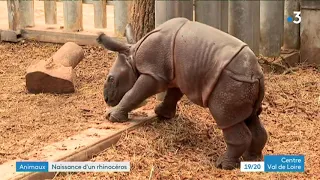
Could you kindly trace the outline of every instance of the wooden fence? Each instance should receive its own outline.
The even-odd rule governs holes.
[[[34,0],[7,0],[8,17],[9,25],[9,30],[21,33],[23,37],[46,42],[63,43],[69,41],[73,41],[81,45],[91,44],[90,45],[96,44],[95,40],[96,32],[106,30],[107,24],[106,4],[113,5],[115,10],[114,15],[115,28],[114,31],[105,33],[116,38],[122,35],[128,20],[128,1],[117,1],[109,3],[105,0],[60,0],[63,4],[63,24],[62,28],[51,29],[39,27],[35,22],[34,13]],[[42,0],[44,7],[45,25],[57,25],[57,3],[59,0]],[[94,13],[94,28],[97,28],[90,32],[83,30],[83,20],[82,5],[84,4],[93,4]]]
[[[192,4],[192,0],[172,1],[168,1],[156,0],[156,26],[173,17],[181,16],[210,25],[226,32],[246,42],[257,55],[261,54],[267,56],[279,56],[282,44],[289,44],[290,48],[297,49],[298,45],[297,44],[291,45],[299,39],[299,36],[290,36],[290,38],[286,38],[284,43],[284,26],[289,22],[284,22],[284,6],[292,15],[293,11],[298,11],[299,7],[295,6],[299,1],[258,1],[260,0],[242,1],[214,0],[213,1],[201,0],[196,0]],[[291,25],[289,30],[295,30],[299,29],[299,25]],[[193,5],[195,12],[190,11]]]
[[[256,55],[262,55],[270,57],[276,57],[280,55],[281,51],[281,47],[299,50],[302,39],[300,35],[300,25],[287,21],[288,16],[295,18],[294,11],[299,11],[301,2],[306,7],[318,9],[316,14],[319,13],[320,2],[307,0],[278,0],[280,1],[260,0],[241,1],[235,0],[181,0],[177,1],[163,0],[155,0],[155,25],[157,26],[165,21],[175,17],[185,17],[191,20],[198,21],[220,29],[240,39],[249,45]],[[14,31],[22,28],[24,37],[36,39],[41,41],[56,42],[73,41],[80,44],[95,44],[95,34],[83,33],[82,10],[82,4],[92,4],[94,7],[94,27],[100,29],[106,28],[107,19],[106,8],[106,4],[114,5],[114,32],[111,36],[115,37],[123,34],[126,25],[128,21],[128,14],[131,1],[119,0],[114,1],[98,0],[60,0],[63,4],[63,11],[64,25],[62,31],[53,31],[49,32],[36,28],[30,29],[30,27],[37,27],[34,21],[34,0],[7,0],[8,8],[9,29]],[[43,0],[45,16],[45,24],[57,24],[57,19],[56,4],[58,0]],[[306,24],[303,29],[307,33],[308,27]],[[308,8],[300,9],[306,12]],[[312,15],[315,18],[319,15]],[[303,17],[309,20],[310,17]],[[305,22],[302,19],[301,23]]]

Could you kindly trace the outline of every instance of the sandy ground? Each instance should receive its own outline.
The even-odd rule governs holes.
[[[312,68],[303,68],[292,74],[284,75],[266,74],[266,96],[263,103],[264,108],[261,118],[269,134],[269,139],[263,154],[304,154],[306,158],[306,173],[242,173],[238,170],[228,171],[219,170],[214,167],[214,162],[225,149],[225,146],[222,135],[208,111],[190,103],[187,99],[183,99],[179,104],[177,117],[170,120],[155,122],[124,135],[115,146],[105,151],[92,160],[97,161],[131,161],[131,173],[58,173],[55,179],[150,179],[192,179],[320,179],[320,173],[320,122],[320,73],[318,69]],[[77,90],[74,94],[64,95],[40,94],[35,96],[26,92],[25,85],[25,70],[32,61],[47,58],[53,54],[61,45],[44,43],[26,42],[17,44],[0,43],[0,164],[17,157],[28,159],[28,152],[77,133],[83,130],[96,125],[101,121],[105,106],[102,96],[103,81],[113,60],[113,55],[100,48],[94,47],[85,47],[85,59],[76,67],[77,81]],[[153,107],[155,103],[154,98],[150,98],[148,106]]]
[[[63,173],[58,175],[55,179],[138,179],[232,179],[320,179],[320,141],[319,137],[320,133],[320,96],[320,71],[312,69],[304,69],[290,75],[275,75],[267,74],[266,84],[267,90],[266,97],[263,104],[264,108],[261,118],[269,134],[269,139],[267,145],[264,150],[264,154],[304,154],[306,159],[305,173],[241,173],[240,170],[227,171],[216,169],[213,165],[218,156],[225,150],[225,145],[223,140],[221,131],[217,129],[215,123],[207,110],[197,107],[185,99],[179,103],[179,107],[178,116],[174,119],[156,122],[124,135],[117,145],[105,151],[94,159],[94,161],[130,161],[132,169],[130,173],[83,173],[73,174]]]
[[[95,47],[84,47],[85,53],[85,57],[76,68],[76,73],[77,77],[76,84],[76,90],[75,94],[65,95],[42,94],[36,95],[27,93],[25,86],[25,76],[26,68],[35,60],[45,59],[51,56],[61,45],[38,43],[22,43],[16,44],[4,43],[0,43],[0,122],[0,164],[7,160],[17,157],[27,159],[27,153],[33,150],[53,142],[58,141],[95,125],[97,121],[101,120],[105,107],[102,94],[103,83],[111,62],[107,58],[107,53],[104,49]]]

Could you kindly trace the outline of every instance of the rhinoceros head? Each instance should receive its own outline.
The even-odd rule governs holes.
[[[116,41],[109,37],[103,33],[99,33],[97,40],[97,42],[103,45],[107,49],[113,51],[118,52],[117,58],[113,64],[108,74],[104,84],[104,89],[103,93],[105,102],[110,106],[116,106],[121,100],[126,93],[132,88],[138,77],[134,69],[130,63],[132,57],[130,53],[130,46],[132,45]]]

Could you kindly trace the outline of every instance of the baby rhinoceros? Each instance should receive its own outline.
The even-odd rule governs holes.
[[[137,42],[125,43],[115,41],[101,32],[96,40],[107,49],[118,52],[118,56],[107,77],[104,87],[104,97],[107,104],[113,107],[106,117],[113,122],[123,122],[128,120],[128,113],[149,97],[158,93],[167,91],[164,100],[155,108],[155,112],[158,116],[166,118],[173,118],[176,113],[177,102],[185,95],[194,103],[203,107],[208,107],[219,128],[222,129],[227,148],[226,152],[216,160],[216,167],[224,169],[233,169],[239,167],[241,155],[244,161],[262,160],[262,152],[267,140],[267,133],[259,118],[262,109],[261,105],[264,97],[264,78],[263,73],[256,57],[248,45],[236,38],[219,30],[204,24],[190,21],[184,18],[174,18],[167,21],[150,32]]]

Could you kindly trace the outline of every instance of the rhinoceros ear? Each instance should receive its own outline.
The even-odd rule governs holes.
[[[125,64],[127,63],[127,56],[125,54],[119,53],[118,55],[118,59],[117,60],[122,63]]]
[[[98,33],[98,38],[95,40],[100,44],[102,44],[105,48],[109,50],[114,51],[121,53],[128,54],[130,50],[130,45],[114,40],[110,37],[103,33]]]
[[[136,39],[133,32],[133,29],[130,23],[126,25],[124,36],[126,37],[128,43],[130,44],[134,44],[136,43]]]

